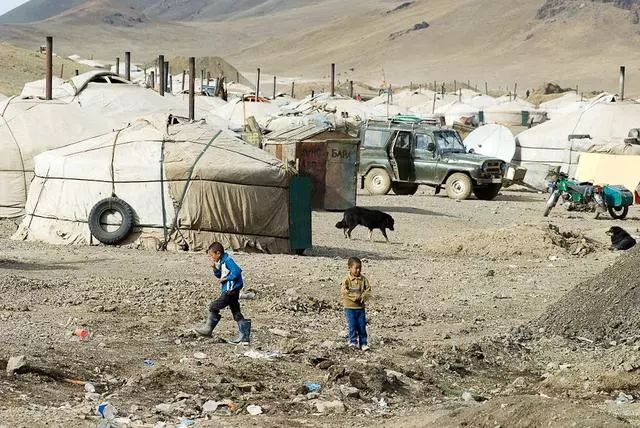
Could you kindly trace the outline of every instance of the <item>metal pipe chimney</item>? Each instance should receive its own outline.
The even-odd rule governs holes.
[[[195,78],[196,72],[195,57],[189,57],[189,71],[190,75],[189,86],[189,118],[191,121],[195,120]]]
[[[125,52],[125,76],[126,80],[130,81],[131,79],[131,53],[129,52]]]
[[[619,83],[620,89],[619,87],[620,97],[620,101],[624,100],[625,79],[625,66],[620,66],[620,78]]]
[[[46,39],[46,50],[47,48],[46,57],[46,91],[45,96],[46,100],[52,100],[52,90],[53,68],[53,37],[49,36]]]
[[[331,66],[331,96],[334,97],[335,95],[335,63],[332,63]]]
[[[257,76],[256,95],[256,101],[259,96],[260,92],[260,82],[261,70],[259,67],[257,70]]]

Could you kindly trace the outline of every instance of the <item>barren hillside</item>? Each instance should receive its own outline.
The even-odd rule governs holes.
[[[377,84],[384,79],[394,84],[456,80],[484,86],[486,80],[493,89],[518,86],[521,92],[548,80],[570,88],[617,90],[617,66],[626,64],[629,77],[629,93],[640,95],[640,80],[633,77],[640,69],[640,58],[632,54],[640,40],[640,24],[636,24],[637,0],[622,0],[614,2],[561,0],[353,0],[349,1],[263,0],[221,1],[191,0],[91,0],[43,22],[18,25],[0,25],[0,37],[23,46],[37,46],[46,34],[54,34],[58,51],[111,58],[130,48],[138,59],[150,60],[158,54],[190,56],[220,56],[247,72],[259,67],[266,73],[303,79],[326,78],[330,62],[337,62],[341,81],[351,79]]]

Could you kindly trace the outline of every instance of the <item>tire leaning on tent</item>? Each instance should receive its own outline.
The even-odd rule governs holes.
[[[95,204],[90,212],[88,222],[91,233],[97,240],[106,245],[115,245],[123,241],[132,231],[134,222],[134,212],[131,206],[123,200],[116,197],[110,197],[102,200]],[[103,217],[109,212],[115,212],[120,215],[121,221],[116,230],[108,230],[105,228],[106,224],[103,224]]]

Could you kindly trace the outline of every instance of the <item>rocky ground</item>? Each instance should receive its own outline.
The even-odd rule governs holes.
[[[125,248],[61,247],[9,240],[15,224],[5,220],[0,227],[0,368],[13,374],[0,377],[0,426],[97,426],[96,405],[108,401],[116,410],[120,426],[311,426],[593,426],[640,426],[640,376],[636,372],[640,340],[602,342],[545,334],[545,327],[530,323],[575,286],[599,274],[621,256],[608,250],[607,228],[618,223],[637,235],[640,213],[636,207],[624,223],[556,208],[548,219],[543,218],[544,194],[505,190],[496,201],[455,201],[424,191],[412,197],[359,197],[359,205],[379,208],[394,216],[397,228],[388,244],[375,232],[376,242],[368,242],[366,230],[358,228],[348,242],[334,226],[340,213],[314,212],[314,247],[307,256],[233,254],[244,270],[248,299],[243,300],[243,312],[254,321],[251,347],[227,345],[218,340],[235,335],[235,325],[225,313],[213,339],[196,338],[188,331],[204,319],[208,302],[217,293],[202,253],[158,253]],[[337,286],[346,272],[346,258],[355,255],[364,259],[363,270],[372,283],[374,296],[368,308],[371,352],[348,351]],[[73,334],[84,327],[90,335],[83,339]]]

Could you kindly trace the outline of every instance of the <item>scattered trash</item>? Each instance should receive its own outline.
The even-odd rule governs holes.
[[[306,382],[304,385],[308,393],[309,392],[310,393],[319,391],[321,387],[321,385],[317,383]]]
[[[96,390],[95,386],[91,383],[85,383],[84,388],[87,393],[95,393],[96,391]]]
[[[185,428],[190,427],[195,425],[195,421],[190,419],[184,418],[183,418],[177,428]]]
[[[246,351],[243,355],[250,358],[255,359],[263,359],[270,360],[281,357],[281,353],[277,351],[261,351],[251,350],[250,351]]]
[[[253,416],[256,416],[263,413],[263,411],[261,407],[257,405],[248,405],[246,409],[249,414]]]
[[[143,363],[145,367],[150,367],[155,365],[155,361],[151,359],[144,359]]]
[[[23,355],[19,355],[21,356],[12,357],[8,360],[6,368],[6,372],[7,376],[11,376],[17,371],[21,368],[25,366],[27,363],[26,357]]]
[[[84,328],[76,328],[73,335],[78,337],[81,339],[85,339],[90,336],[88,335],[90,334],[88,329]]]
[[[205,353],[201,352],[197,352],[195,353],[194,353],[193,357],[196,359],[202,360],[207,359],[207,355]]]
[[[108,428],[112,427],[112,425],[115,419],[116,411],[114,407],[108,402],[103,402],[96,407],[96,413],[102,418],[97,428]]]
[[[619,405],[624,404],[632,403],[634,400],[633,396],[623,393],[625,392],[620,392],[620,393],[617,398],[616,397],[615,403]]]
[[[388,405],[384,397],[382,397],[378,400],[377,401],[374,397],[373,400],[377,405],[379,411],[386,411],[388,407]]]
[[[203,404],[202,409],[204,413],[212,413],[216,411],[219,405],[218,402],[212,400],[208,400]]]
[[[250,300],[255,299],[256,295],[256,293],[252,291],[250,291],[244,292],[244,291],[240,293],[239,298],[239,299]]]

